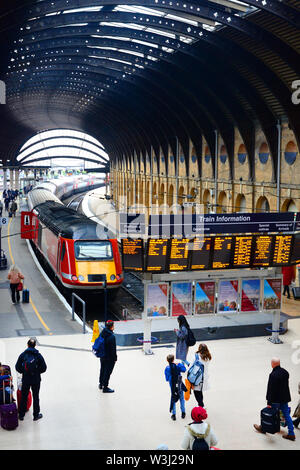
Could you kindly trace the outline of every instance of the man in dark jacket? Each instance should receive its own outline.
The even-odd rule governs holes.
[[[33,420],[36,421],[44,416],[40,413],[39,394],[41,378],[41,374],[45,372],[47,368],[44,358],[35,347],[36,345],[36,339],[30,338],[27,344],[28,347],[19,357],[15,367],[17,371],[22,375],[22,380],[21,401],[19,411],[19,419],[23,421],[27,408],[27,401],[30,387],[32,391],[33,405]]]
[[[291,397],[289,387],[289,373],[285,369],[280,366],[280,359],[274,357],[271,361],[272,371],[269,376],[266,398],[268,407],[272,407],[281,410],[284,416],[286,423],[288,427],[288,433],[283,434],[283,438],[294,441],[295,439],[294,428],[292,419],[290,415],[290,409],[288,404],[291,400]],[[255,424],[254,426],[257,431],[263,433],[261,426]]]
[[[109,380],[115,364],[117,360],[116,347],[116,341],[115,336],[113,332],[114,328],[114,321],[109,320],[105,323],[105,327],[100,334],[104,339],[104,349],[105,353],[104,357],[100,357],[100,370],[99,385],[99,389],[103,389],[103,393],[112,393],[115,391],[108,387]]]

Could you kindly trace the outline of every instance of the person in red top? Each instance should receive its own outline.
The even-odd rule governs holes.
[[[283,292],[283,296],[287,294],[287,298],[290,299],[290,292],[289,287],[291,283],[295,281],[296,275],[295,270],[295,266],[285,266],[287,267],[282,267],[283,283],[284,288]]]

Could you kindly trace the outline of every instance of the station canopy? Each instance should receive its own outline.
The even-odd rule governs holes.
[[[6,104],[0,106],[0,155],[3,165],[18,165],[17,157],[24,143],[39,132],[57,129],[70,129],[86,133],[100,141],[111,158],[122,158],[134,154],[143,159],[151,147],[167,152],[169,145],[174,148],[176,136],[184,151],[192,140],[200,160],[203,135],[213,153],[216,129],[224,141],[229,159],[234,159],[234,128],[238,129],[243,140],[253,171],[255,148],[255,130],[259,125],[266,137],[276,170],[277,136],[277,122],[287,121],[299,142],[300,130],[299,107],[292,100],[293,89],[300,77],[300,0],[196,0],[192,1],[160,0],[127,0],[116,3],[111,0],[9,0],[0,4],[0,79],[6,84]]]

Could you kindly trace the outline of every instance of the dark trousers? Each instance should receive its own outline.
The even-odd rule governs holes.
[[[39,416],[40,410],[39,398],[40,382],[32,384],[23,383],[22,386],[21,402],[20,403],[19,416],[23,418],[25,414],[27,409],[27,404],[28,396],[30,388],[31,388],[32,392],[33,406],[33,417],[35,418]]]
[[[197,402],[198,404],[198,406],[204,407],[203,398],[203,392],[198,390],[194,390],[194,394]]]
[[[284,285],[283,295],[285,295],[287,292],[287,297],[290,298],[290,294],[289,285]]]
[[[20,300],[20,291],[17,290],[17,288],[18,284],[10,284],[11,294],[12,302],[19,302]]]
[[[100,369],[99,384],[106,388],[108,387],[109,380],[115,364],[115,361],[100,358]]]

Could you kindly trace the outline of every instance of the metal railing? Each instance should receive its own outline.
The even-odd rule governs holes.
[[[82,312],[83,330],[83,334],[87,333],[86,332],[86,302],[81,299],[77,294],[73,293],[72,294],[72,320],[75,321],[74,315],[75,311],[75,298],[79,301],[81,302],[83,309],[82,307]]]

